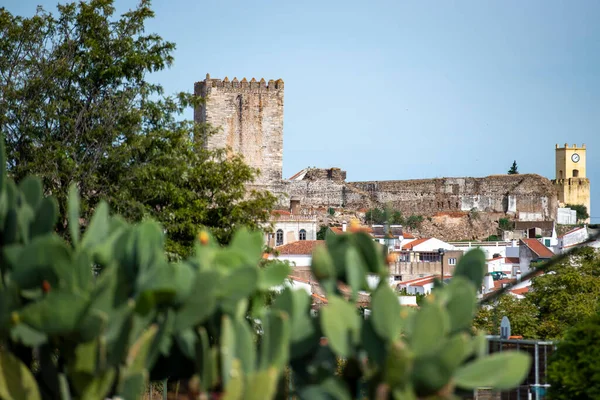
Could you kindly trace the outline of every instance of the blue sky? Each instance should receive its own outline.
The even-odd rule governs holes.
[[[554,179],[554,144],[587,144],[588,176],[592,183],[592,221],[600,224],[600,23],[600,2],[594,1],[386,1],[246,1],[154,0],[156,16],[147,29],[177,44],[174,67],[152,77],[163,84],[167,93],[193,90],[193,82],[203,79],[208,71],[212,77],[285,79],[284,177],[308,166],[345,168],[349,181],[424,178],[451,176],[483,176],[506,172],[515,159],[521,173],[535,173]],[[38,3],[53,11],[56,0],[4,0],[10,12],[30,16]],[[116,0],[119,12],[136,5],[135,0]]]

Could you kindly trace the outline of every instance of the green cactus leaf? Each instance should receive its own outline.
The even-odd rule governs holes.
[[[79,343],[75,349],[75,356],[71,360],[73,364],[70,368],[74,371],[77,371],[82,373],[86,373],[90,375],[94,375],[96,371],[97,360],[98,350],[98,341],[88,341],[90,342]]]
[[[476,288],[480,288],[483,282],[483,278],[485,274],[485,254],[481,249],[477,248],[467,252],[459,261],[454,272],[453,277],[462,276],[471,281]]]
[[[43,192],[42,183],[38,177],[29,175],[23,179],[23,180],[19,182],[18,187],[22,194],[24,199],[30,206],[32,210],[36,210],[39,204],[42,199]]]
[[[361,331],[361,343],[368,355],[369,359],[378,365],[382,365],[385,361],[387,353],[387,343],[383,340],[381,336],[377,335],[373,327],[373,323],[371,318],[367,318],[363,323]]]
[[[412,331],[410,337],[411,348],[417,356],[426,355],[437,352],[440,346],[442,345],[445,338],[449,333],[450,325],[448,314],[438,303],[428,300],[414,316]]]
[[[24,324],[19,324],[11,328],[10,333],[11,339],[15,342],[20,343],[26,346],[31,347],[36,347],[46,343],[48,339],[47,335]]]
[[[385,277],[388,273],[388,269],[385,263],[383,250],[379,244],[375,243],[369,235],[363,232],[359,232],[352,235],[351,237],[354,244],[361,254],[368,271],[380,275],[380,277]]]
[[[271,307],[272,310],[280,310],[285,312],[290,316],[291,330],[291,358],[295,359],[303,356],[314,350],[314,348],[318,342],[316,335],[317,334],[313,320],[309,314],[311,303],[311,297],[303,290],[294,290],[288,287],[281,292],[275,299]]]
[[[394,341],[400,332],[401,324],[401,307],[399,303],[398,297],[387,283],[387,281],[382,281],[372,295],[371,307],[372,311],[370,318],[372,321],[373,327],[376,333],[387,341]]]
[[[438,361],[444,367],[452,374],[473,352],[473,347],[468,334],[463,332],[455,335],[448,339],[444,345],[440,349],[437,355]]]
[[[18,223],[17,210],[13,208],[7,210],[4,222],[4,233],[3,241],[5,245],[16,243],[18,241],[19,235]]]
[[[98,205],[84,234],[81,243],[81,247],[85,249],[92,249],[103,241],[109,233],[109,209],[107,203],[102,200]]]
[[[49,282],[53,288],[57,287],[60,281],[67,281],[71,280],[72,272],[70,269],[71,263],[71,256],[69,248],[64,241],[57,236],[51,235],[38,237],[18,252],[18,261],[14,264],[19,266],[12,271],[11,279],[22,289],[27,289],[40,288],[43,281],[45,280]],[[13,255],[8,258],[12,259]]]
[[[236,337],[235,336],[235,332],[233,328],[233,324],[230,317],[224,314],[221,321],[221,325],[220,348],[219,348],[221,360],[221,376],[225,387],[227,387],[231,378],[234,373],[233,370],[234,366]]]
[[[266,291],[271,289],[282,284],[286,278],[291,272],[291,269],[289,265],[285,263],[277,261],[273,261],[268,264],[260,270],[258,286],[259,289]]]
[[[368,289],[366,278],[366,268],[359,252],[355,247],[348,247],[345,256],[345,269],[347,281],[352,291],[350,299],[351,302],[355,302],[359,291]]]
[[[249,266],[249,265],[233,269],[227,276],[223,278],[220,284],[217,288],[219,296],[221,300],[221,308],[223,311],[234,315],[237,309],[237,303],[241,300],[248,297],[257,290],[258,278],[258,266]]]
[[[110,368],[91,380],[85,387],[82,391],[81,396],[81,400],[96,400],[105,398],[113,385],[116,375],[116,371],[114,368]]]
[[[154,338],[158,331],[158,326],[155,324],[151,326],[133,343],[128,352],[126,360],[126,365],[130,371],[141,371],[146,370],[146,360],[151,348]]]
[[[386,359],[384,373],[384,381],[392,387],[395,387],[405,383],[408,379],[413,363],[413,356],[403,341],[397,340],[390,344],[389,352]]]
[[[268,313],[266,317],[263,321],[263,333],[260,351],[260,356],[259,369],[264,370],[274,366],[277,370],[281,370],[287,363],[289,359],[290,319],[287,313],[273,310],[275,311]]]
[[[232,320],[236,343],[235,344],[235,352],[236,358],[240,360],[242,373],[243,372],[246,376],[254,371],[256,364],[256,354],[253,335],[249,325],[244,319],[236,318]]]
[[[162,228],[158,223],[152,220],[146,220],[137,227],[136,250],[137,262],[142,273],[145,270],[149,270],[152,265],[157,261],[161,262],[165,262],[163,247],[164,249],[164,236]]]
[[[345,301],[340,297],[335,295],[328,297],[328,304],[320,310],[320,322],[322,330],[328,341],[330,347],[338,356],[347,357],[351,355],[355,344],[359,338],[360,330],[360,320],[355,306]]]
[[[79,330],[80,340],[84,342],[90,341],[97,337],[101,335],[108,325],[109,317],[107,313],[103,311],[96,309],[90,309],[83,317],[79,326]]]
[[[35,216],[35,222],[31,224],[30,233],[32,238],[53,232],[58,216],[58,204],[54,198],[50,197],[46,198],[43,198],[39,204]]]
[[[35,378],[31,373],[28,367],[4,348],[0,348],[0,397],[4,400],[40,400],[41,398]]]
[[[177,331],[174,335],[175,342],[185,357],[186,357],[192,360],[195,358],[196,352],[196,335],[194,331],[190,328],[181,331]]]
[[[446,306],[450,319],[451,328],[450,329],[451,333],[469,330],[472,325],[472,321],[477,307],[476,291],[471,282],[460,276],[453,278],[447,286],[447,291],[451,294]]]
[[[405,385],[405,386],[393,388],[392,395],[393,400],[418,400],[414,392],[414,389],[409,385]],[[451,400],[455,400],[453,399],[448,399]]]
[[[223,400],[242,400],[244,393],[244,378],[242,374],[240,364],[240,360],[236,359],[232,359],[232,365],[230,375],[225,386],[225,391],[222,397]]]
[[[196,366],[200,379],[200,383],[201,391],[208,391],[215,383],[216,377],[218,373],[217,370],[217,365],[215,353],[210,346],[210,342],[206,328],[202,327],[197,329],[198,339],[196,343],[196,356],[195,358]]]
[[[110,322],[104,336],[107,344],[107,353],[108,351],[107,364],[116,366],[123,362],[129,345],[129,339],[133,324],[133,311],[135,304],[131,303],[127,303],[122,305],[117,309],[110,313]]]
[[[192,267],[185,263],[169,263],[163,261],[156,264],[149,270],[144,272],[140,272],[137,285],[140,296],[146,295],[151,304],[147,307],[152,307],[156,304],[172,304],[177,305],[197,292],[201,293],[208,284],[216,284],[212,276],[207,272],[202,277],[209,279],[209,283],[199,281],[200,276],[196,274]]]
[[[215,271],[203,271],[197,273],[193,286],[194,290],[189,294],[187,298],[175,314],[174,330],[178,331],[195,326],[205,321],[214,311],[217,305],[216,300],[216,293],[220,284],[220,275]]]
[[[317,385],[309,385],[304,387],[299,390],[299,397],[303,400],[348,400],[353,399],[345,384],[338,379],[333,377],[329,377],[319,384]]]
[[[164,352],[164,348],[168,349],[168,345],[170,342],[171,335],[173,331],[174,319],[174,310],[169,310],[161,316],[159,316],[159,328],[154,338],[154,342],[149,349],[146,359],[146,369],[151,370],[159,356],[168,352],[168,350]],[[195,351],[191,358],[191,359],[195,359]]]
[[[271,399],[275,398],[277,387],[279,372],[276,368],[270,368],[248,375],[246,382],[247,388],[245,392],[245,400],[256,400]]]
[[[69,231],[74,248],[79,244],[80,234],[80,225],[79,221],[80,213],[80,199],[78,190],[76,184],[72,183],[69,188],[68,199],[68,223]]]
[[[130,371],[126,369],[122,371],[121,376],[119,380],[118,395],[120,398],[130,400],[136,400],[141,399],[145,391],[148,378],[148,372],[145,370],[140,370]]]
[[[479,387],[488,387],[497,390],[507,390],[515,387],[522,383],[526,377],[530,369],[531,363],[531,357],[526,353],[514,351],[507,351],[499,353],[495,353],[489,356],[478,359],[458,369],[454,375],[454,381],[458,387],[465,389],[475,389]]]
[[[263,234],[259,231],[250,231],[246,228],[242,228],[234,233],[228,249],[230,251],[234,251],[242,255],[246,263],[253,265],[257,264],[261,260],[263,252]]]
[[[28,243],[30,236],[30,228],[35,217],[34,210],[27,204],[22,204],[17,213],[17,224],[19,231],[19,236],[24,243]]]
[[[435,355],[429,355],[424,357],[418,357],[414,362],[411,376],[411,380],[418,398],[424,398],[436,394],[449,383],[453,373],[439,363]]]
[[[337,274],[333,260],[328,250],[325,246],[317,246],[313,252],[311,268],[313,274],[321,284],[327,293],[333,293],[334,287],[333,285],[326,285],[325,282],[335,282]]]
[[[487,335],[485,331],[480,331],[472,338],[473,349],[474,355],[478,358],[484,357],[488,352],[488,342]]]
[[[19,314],[22,322],[39,331],[51,335],[66,334],[75,331],[88,304],[89,300],[85,297],[79,294],[59,291],[50,291],[43,299],[37,302],[29,304],[23,308]]]

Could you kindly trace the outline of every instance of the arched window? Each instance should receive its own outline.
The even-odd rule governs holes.
[[[579,175],[579,170],[575,169],[573,171],[573,177],[578,177]]]
[[[306,230],[302,229],[299,232],[299,240],[306,240]]]
[[[283,245],[283,230],[279,229],[276,233],[276,246]]]

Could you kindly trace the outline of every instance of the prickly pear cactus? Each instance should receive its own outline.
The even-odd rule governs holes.
[[[165,258],[163,230],[152,220],[133,225],[110,213],[106,204],[100,202],[85,229],[79,224],[79,197],[75,187],[70,188],[68,209],[69,243],[53,233],[58,214],[55,200],[44,196],[40,180],[32,176],[16,184],[6,177],[4,151],[0,147],[0,399],[140,399],[149,381],[186,381],[189,398],[273,399],[285,388],[284,370],[291,371],[294,395],[303,399],[327,398],[344,399],[359,398],[364,391],[370,398],[387,399],[451,398],[456,390],[483,386],[501,389],[519,384],[529,367],[528,357],[515,352],[487,357],[485,337],[472,332],[471,323],[476,307],[475,289],[483,281],[483,255],[472,251],[462,259],[451,282],[438,287],[418,311],[403,309],[387,281],[388,271],[381,248],[363,233],[328,237],[326,246],[316,249],[313,260],[313,273],[326,293],[328,304],[315,316],[310,294],[283,285],[291,269],[285,264],[274,261],[262,267],[263,234],[240,229],[227,247],[219,247],[207,231],[200,232],[193,257],[173,264]],[[368,291],[367,278],[370,274],[380,277],[380,284],[371,294],[371,317],[362,318],[355,303],[359,292]],[[346,297],[339,289],[339,282],[351,288]],[[340,374],[337,370],[339,359],[344,359]],[[279,288],[271,304],[274,288]]]

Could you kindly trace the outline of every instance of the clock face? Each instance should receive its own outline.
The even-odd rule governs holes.
[[[571,158],[573,162],[577,163],[580,159],[580,158],[579,154],[575,153],[574,153]]]

